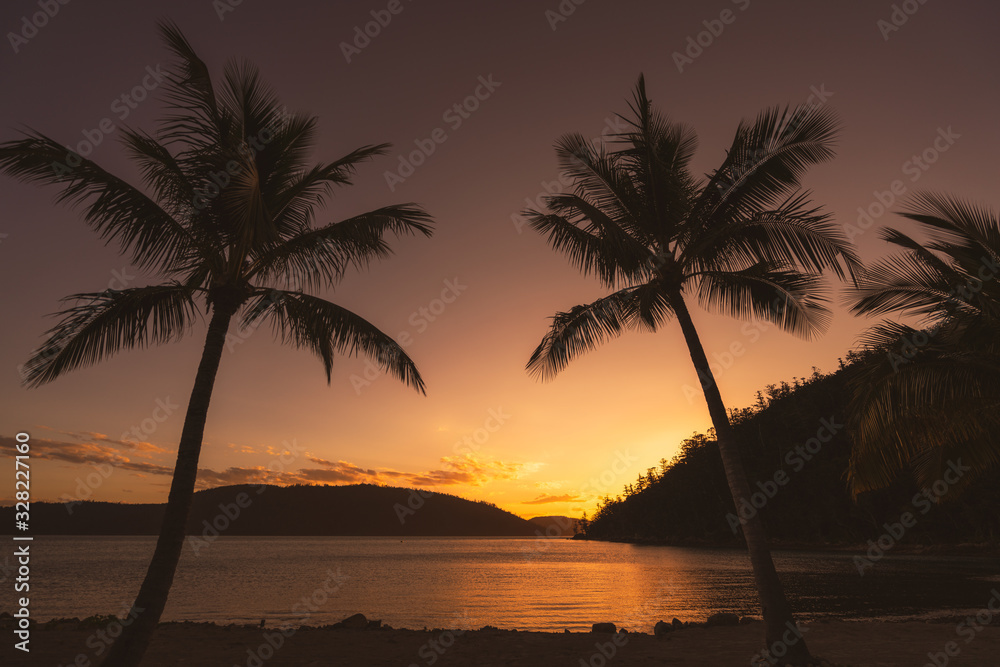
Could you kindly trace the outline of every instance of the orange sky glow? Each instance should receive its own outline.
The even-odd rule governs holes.
[[[333,484],[368,482],[436,490],[490,502],[520,515],[581,514],[675,452],[682,439],[711,425],[682,336],[673,325],[656,334],[631,333],[578,360],[552,382],[536,382],[523,368],[554,313],[603,295],[597,281],[583,277],[517,217],[523,208],[564,187],[551,144],[566,131],[599,138],[623,111],[637,75],[644,71],[653,102],[671,118],[693,125],[701,140],[694,171],[702,175],[720,164],[739,121],[771,105],[828,104],[844,124],[835,160],[810,170],[803,184],[849,231],[866,261],[885,251],[876,229],[905,223],[894,212],[911,192],[934,189],[995,206],[998,149],[996,6],[983,0],[924,4],[894,31],[878,22],[892,19],[892,2],[843,2],[587,2],[556,20],[559,2],[409,4],[363,49],[344,49],[378,3],[242,3],[220,17],[210,3],[104,2],[67,4],[37,36],[0,56],[6,94],[0,110],[0,140],[28,125],[74,146],[123,108],[114,104],[169,58],[156,36],[155,20],[166,14],[178,23],[217,77],[229,57],[248,57],[291,108],[318,114],[321,128],[315,160],[334,159],[363,144],[393,142],[391,154],[361,167],[354,187],[339,192],[317,222],[330,222],[383,204],[414,201],[437,220],[435,236],[394,242],[395,255],[322,296],[354,310],[401,341],[428,383],[426,397],[375,371],[363,358],[339,358],[328,386],[320,362],[309,353],[278,345],[270,330],[232,331],[216,384],[201,461],[200,488],[246,482]],[[0,265],[5,319],[0,357],[0,470],[12,471],[12,437],[21,430],[31,434],[33,500],[165,501],[185,408],[206,331],[204,321],[179,343],[124,354],[35,390],[20,388],[18,373],[65,295],[153,282],[86,228],[78,212],[52,202],[55,191],[0,178]],[[728,406],[744,408],[765,385],[834,369],[868,323],[843,309],[843,287],[830,283],[835,318],[825,337],[804,342],[760,322],[742,322],[696,310],[695,318]],[[112,132],[103,134],[91,157],[132,182],[139,182]],[[152,131],[162,110],[153,89],[120,123]],[[728,7],[734,19],[694,57],[688,45]],[[34,3],[13,2],[0,9],[0,27],[13,30]],[[413,151],[434,146],[411,172],[399,169]],[[3,484],[0,501],[12,502],[13,484]]]

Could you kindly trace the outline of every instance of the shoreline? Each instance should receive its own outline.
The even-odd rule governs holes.
[[[369,619],[363,614],[356,614],[340,622],[318,625],[283,623],[276,619],[267,618],[264,627],[256,622],[220,622],[209,620],[161,620],[158,626],[201,627],[223,631],[242,630],[258,630],[271,631],[289,628],[299,631],[324,631],[407,632],[430,633],[449,631],[468,632],[527,633],[542,635],[593,634],[593,630],[567,629],[538,630],[488,625],[478,628],[432,627],[404,627]],[[836,624],[890,626],[908,624],[934,625],[953,625],[961,622],[980,610],[971,608],[962,613],[952,610],[942,610],[942,615],[921,618],[912,616],[875,618],[867,617],[814,616],[807,614],[795,614],[798,623],[809,625]],[[82,619],[77,617],[55,617],[44,619],[31,618],[30,627],[32,632],[92,631],[122,620],[113,615],[94,615]],[[721,615],[736,617],[732,622],[710,622],[706,620],[683,620],[672,628],[677,632],[698,628],[710,628],[746,626],[762,626],[762,618],[758,615],[748,617],[721,611]],[[15,627],[10,612],[0,612],[0,632],[11,630]],[[654,635],[653,628],[640,628],[624,625],[617,629],[638,635]],[[604,622],[599,620],[570,626],[577,628]],[[350,619],[361,616],[363,625],[351,624]],[[672,620],[664,617],[663,621],[668,623]],[[996,624],[1000,630],[1000,618]]]
[[[532,632],[486,628],[475,630],[435,629],[355,629],[307,626],[282,632],[277,628],[186,622],[161,623],[143,667],[173,667],[177,665],[215,665],[257,667],[267,664],[312,667],[387,665],[455,665],[545,667],[609,664],[636,665],[676,664],[706,666],[746,665],[763,647],[761,622],[730,626],[691,626],[657,637],[650,633]],[[983,626],[967,644],[954,625],[941,623],[850,621],[802,622],[803,633],[813,654],[836,666],[921,665],[953,641],[960,652],[949,665],[992,665],[1000,651],[1000,626]],[[31,654],[13,655],[5,664],[99,665],[108,642],[100,629],[65,628],[35,629],[31,634]],[[4,648],[2,654],[21,653]]]
[[[714,540],[698,538],[653,539],[649,538],[592,538],[576,536],[568,539],[577,541],[603,542],[629,544],[637,546],[692,548],[745,550],[746,546],[742,541]],[[980,542],[982,543],[925,544],[895,543],[891,549],[892,554],[922,555],[1000,555],[1000,543]],[[845,552],[853,552],[863,555],[870,547],[869,543],[852,543],[844,542],[826,543],[802,542],[787,540],[770,540],[771,551]]]

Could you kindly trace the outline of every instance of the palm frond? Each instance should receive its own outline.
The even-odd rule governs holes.
[[[707,271],[696,274],[698,289],[697,296],[702,307],[744,320],[756,318],[775,324],[783,330],[805,339],[812,339],[826,330],[830,321],[830,313],[819,276],[761,263],[740,271]]]
[[[856,282],[863,269],[861,260],[840,226],[833,223],[830,216],[808,202],[808,192],[799,192],[773,210],[759,211],[748,216],[734,219],[725,224],[699,228],[697,234],[689,238],[682,251],[680,262],[696,270],[740,269],[757,262],[765,262],[793,267],[812,273],[819,273],[830,269],[840,280],[850,277]]]
[[[994,210],[982,205],[977,205],[949,195],[930,192],[919,192],[909,200],[906,209],[900,214],[919,223],[946,247],[954,248],[971,246],[995,262],[1000,261],[1000,215]]]
[[[529,208],[522,213],[533,229],[546,236],[551,248],[566,255],[572,264],[585,275],[595,274],[605,285],[612,286],[647,273],[655,257],[649,250],[627,234],[598,208],[577,194],[547,196],[546,205],[551,213],[543,213]]]
[[[159,24],[160,34],[169,49],[176,58],[165,86],[165,99],[171,111],[162,123],[160,137],[167,144],[178,143],[196,151],[223,144],[223,138],[229,131],[231,120],[221,113],[207,66],[197,55],[187,39],[173,22],[162,20]]]
[[[633,184],[617,163],[617,158],[602,147],[596,148],[579,133],[571,133],[560,138],[556,144],[556,153],[562,174],[570,180],[576,193],[584,197],[626,231],[635,230],[636,226],[634,211],[637,201]]]
[[[74,369],[94,364],[123,350],[158,344],[182,337],[193,322],[196,312],[191,290],[179,283],[74,295],[63,300],[77,302],[56,314],[63,319],[47,332],[48,339],[35,351],[22,369],[23,383],[33,387],[49,382]]]
[[[351,185],[351,178],[360,163],[385,154],[390,144],[368,145],[357,149],[340,159],[328,164],[319,164],[291,178],[280,191],[271,196],[274,221],[283,235],[288,236],[306,231],[316,209],[324,203],[335,185]]]
[[[917,253],[906,253],[886,257],[871,265],[861,277],[858,287],[854,294],[852,313],[871,316],[895,313],[926,318],[953,309],[958,303],[952,286],[956,284],[946,277],[951,271],[944,273],[937,267],[923,259]]]
[[[654,284],[646,284],[623,289],[588,304],[574,307],[570,311],[557,313],[553,318],[550,329],[532,354],[526,366],[529,374],[544,380],[552,379],[575,358],[594,349],[628,329],[642,326],[654,331],[674,314],[667,300]]]
[[[282,279],[303,289],[319,286],[332,286],[338,282],[349,267],[365,268],[371,260],[387,257],[391,254],[391,248],[385,239],[386,235],[403,236],[413,234],[421,234],[428,237],[433,233],[432,219],[428,213],[414,203],[387,206],[318,228],[309,229],[294,237],[264,248],[252,258],[246,272],[248,279],[269,282]]]
[[[308,294],[273,289],[262,290],[248,306],[243,322],[243,326],[253,326],[258,319],[268,317],[282,342],[290,342],[300,348],[311,349],[323,361],[328,383],[332,378],[332,369],[335,353],[353,356],[364,354],[382,370],[426,395],[425,385],[414,363],[395,340],[361,317],[338,305]]]
[[[0,143],[0,170],[19,180],[57,186],[62,189],[56,200],[84,208],[85,221],[107,242],[116,241],[138,267],[165,270],[189,260],[198,243],[185,227],[140,190],[106,171],[95,163],[80,156],[68,154],[66,148],[56,141],[40,133],[31,132],[25,138]]]
[[[833,147],[840,125],[836,116],[830,109],[823,107],[811,108],[804,105],[791,109],[772,108],[764,111],[752,122],[741,122],[723,165],[713,173],[693,208],[692,218],[706,228],[735,218],[775,208],[780,202],[789,198],[799,189],[800,178],[809,166],[833,159]]]

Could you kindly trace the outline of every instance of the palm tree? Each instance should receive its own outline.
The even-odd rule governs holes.
[[[862,339],[867,347],[885,353],[870,355],[856,379],[849,426],[854,440],[848,475],[854,494],[886,486],[900,473],[911,470],[920,484],[928,488],[937,480],[950,479],[950,489],[960,488],[1000,460],[1000,260],[1000,217],[996,212],[944,195],[928,193],[915,196],[901,215],[917,223],[926,240],[922,242],[897,229],[884,229],[881,236],[898,250],[860,274],[852,311],[868,316],[889,314],[916,318],[919,328],[897,322],[884,322],[871,328]]]
[[[365,146],[336,161],[310,165],[307,158],[316,139],[316,117],[286,113],[250,63],[229,63],[217,91],[206,67],[176,26],[161,22],[159,31],[177,62],[166,89],[169,113],[157,138],[142,132],[122,129],[122,141],[139,168],[148,194],[80,156],[69,155],[60,143],[36,132],[0,145],[0,168],[15,178],[60,186],[59,199],[83,206],[86,222],[107,240],[117,242],[138,266],[163,276],[162,284],[69,296],[71,302],[24,368],[26,385],[36,386],[121,351],[181,338],[194,323],[200,305],[210,317],[204,349],[185,416],[166,512],[153,558],[132,610],[137,617],[113,646],[105,665],[138,666],[161,616],[182,548],[209,404],[226,337],[234,317],[246,327],[269,321],[284,342],[312,350],[323,361],[329,383],[334,355],[364,353],[384,370],[423,393],[425,385],[413,363],[393,339],[349,310],[302,290],[334,286],[350,270],[391,254],[386,235],[432,234],[431,217],[415,204],[391,205],[329,224],[314,225],[314,218],[335,187],[349,185],[358,164],[386,152],[387,145]]]
[[[611,293],[595,301],[555,315],[551,327],[527,363],[528,372],[545,380],[553,377],[577,356],[630,329],[655,331],[676,316],[702,385],[734,503],[752,496],[725,406],[687,305],[690,300],[739,318],[762,318],[804,338],[818,333],[829,319],[819,274],[827,268],[843,279],[860,265],[846,237],[799,189],[799,178],[808,165],[832,158],[837,124],[833,114],[819,107],[763,111],[753,123],[741,123],[723,164],[703,181],[690,174],[690,161],[696,148],[696,136],[688,127],[671,122],[651,107],[641,75],[630,105],[627,130],[613,138],[617,151],[593,146],[577,133],[563,136],[555,146],[561,168],[574,185],[574,192],[549,196],[546,201],[548,212],[524,211],[529,223],[586,275],[594,274]],[[765,618],[767,647],[779,645],[793,617],[774,567],[759,513],[742,525]],[[809,659],[804,641],[789,646],[785,660],[799,665]]]

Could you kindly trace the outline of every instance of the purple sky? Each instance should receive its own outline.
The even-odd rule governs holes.
[[[551,144],[566,131],[598,137],[624,105],[638,74],[644,71],[653,101],[669,116],[694,126],[702,142],[694,165],[701,174],[719,165],[739,121],[775,104],[825,103],[840,113],[844,126],[836,160],[809,171],[805,184],[841,224],[852,225],[883,191],[939,190],[996,206],[1000,50],[995,33],[1000,11],[986,0],[910,1],[894,13],[892,2],[721,0],[717,2],[566,1],[532,2],[399,2],[391,19],[363,49],[347,48],[359,27],[388,11],[389,2],[136,2],[72,1],[34,31],[24,28],[40,10],[37,2],[10,0],[2,5],[0,139],[10,139],[28,125],[75,147],[88,136],[102,139],[90,157],[128,179],[138,180],[117,144],[118,125],[152,130],[161,111],[155,88],[133,110],[121,96],[142,97],[169,60],[154,27],[158,17],[176,20],[216,77],[228,58],[250,58],[290,108],[320,116],[316,160],[336,158],[361,145],[391,141],[393,154],[368,164],[319,218],[323,223],[387,203],[418,201],[438,220],[434,238],[399,241],[396,256],[324,295],[368,318],[391,334],[409,333],[408,349],[429,384],[426,398],[384,377],[363,386],[364,359],[340,359],[329,387],[315,357],[274,343],[269,331],[256,331],[224,356],[207,427],[202,461],[208,486],[252,479],[318,482],[370,481],[425,486],[492,501],[519,514],[578,513],[673,452],[681,438],[710,423],[679,331],[629,335],[580,360],[552,383],[536,383],[522,369],[552,314],[602,294],[513,216],[531,200],[560,185]],[[105,247],[75,211],[53,204],[54,191],[1,178],[0,253],[4,322],[0,361],[0,443],[25,430],[35,439],[34,499],[162,500],[205,330],[202,324],[183,343],[127,354],[30,392],[20,387],[16,367],[26,359],[64,295],[156,280],[132,270],[114,247]],[[719,354],[719,382],[730,407],[748,405],[758,387],[833,368],[867,324],[838,309],[830,332],[817,343],[699,312],[696,320],[710,355]],[[875,227],[905,222],[888,212],[855,239],[865,260],[884,252]],[[434,152],[404,181],[386,175],[434,136]],[[143,446],[117,442],[138,427]],[[736,342],[742,352],[729,360],[724,353]],[[13,497],[10,486],[0,488],[0,500]]]

